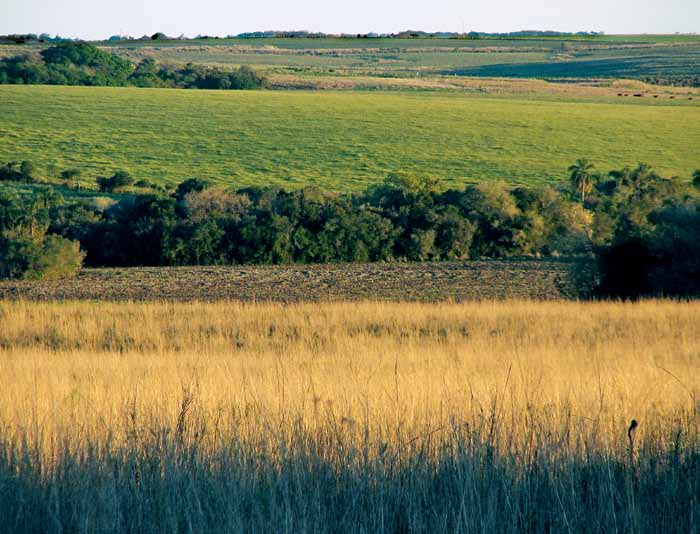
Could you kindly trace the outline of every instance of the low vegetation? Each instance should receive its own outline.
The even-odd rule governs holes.
[[[700,388],[698,304],[656,301],[633,304],[530,303],[514,302],[433,305],[364,303],[286,306],[263,304],[48,304],[2,303],[0,433],[0,520],[14,532],[327,532],[694,532],[698,530],[700,483]],[[632,418],[639,422],[631,441],[627,434]]]

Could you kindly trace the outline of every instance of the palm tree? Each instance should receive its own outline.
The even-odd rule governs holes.
[[[569,167],[570,177],[571,184],[575,191],[581,195],[581,202],[584,203],[586,194],[591,191],[593,184],[593,173],[594,165],[585,159],[578,159],[575,164]]]

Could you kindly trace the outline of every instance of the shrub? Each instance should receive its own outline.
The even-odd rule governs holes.
[[[128,186],[134,183],[134,180],[127,171],[119,170],[111,178],[99,177],[96,180],[100,192],[112,193],[118,189]]]
[[[173,195],[178,201],[182,201],[189,193],[196,192],[200,192],[204,190],[210,186],[210,185],[207,181],[196,178],[191,178],[184,181],[179,184],[174,194]]]
[[[74,179],[81,175],[81,171],[78,169],[69,169],[62,171],[60,174],[61,179],[65,181],[69,181]]]
[[[31,162],[27,161],[22,161],[20,165],[20,174],[23,180],[27,182],[32,182],[35,177],[36,168]]]
[[[27,161],[18,162],[14,161],[6,164],[0,167],[0,181],[4,180],[22,182],[33,182],[35,178],[35,167],[31,162]]]
[[[83,255],[78,242],[65,239],[54,234],[37,238],[27,237],[0,237],[0,278],[21,279],[56,279],[75,275],[82,265]]]

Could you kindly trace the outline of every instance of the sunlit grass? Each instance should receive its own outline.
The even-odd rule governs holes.
[[[82,169],[84,181],[125,168],[138,179],[177,182],[195,176],[242,186],[254,184],[299,187],[313,184],[327,190],[361,190],[395,172],[434,176],[455,188],[474,181],[502,179],[513,184],[560,184],[566,180],[566,169],[577,157],[586,157],[604,171],[644,161],[654,165],[662,174],[688,177],[699,164],[696,147],[700,145],[700,106],[594,103],[482,98],[440,94],[329,92],[219,92],[122,88],[0,86],[0,162],[27,159],[36,163],[44,175],[49,166]]]
[[[423,531],[606,531],[691,532],[697,529],[700,480],[700,355],[699,304],[658,301],[636,303],[542,303],[512,301],[463,304],[214,304],[0,303],[0,429],[0,475],[5,501],[0,507],[0,518],[22,530],[97,532],[124,531],[357,531],[386,532]],[[640,422],[633,451],[626,430],[633,418]]]

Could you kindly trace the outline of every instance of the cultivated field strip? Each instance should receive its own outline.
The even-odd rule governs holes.
[[[227,300],[288,302],[350,300],[454,301],[516,298],[541,300],[575,298],[581,296],[581,285],[574,281],[572,270],[581,267],[566,261],[490,260],[484,261],[421,263],[330,264],[324,265],[194,267],[106,269],[83,269],[75,278],[49,281],[0,281],[0,298],[22,300],[190,301],[195,300]]]

